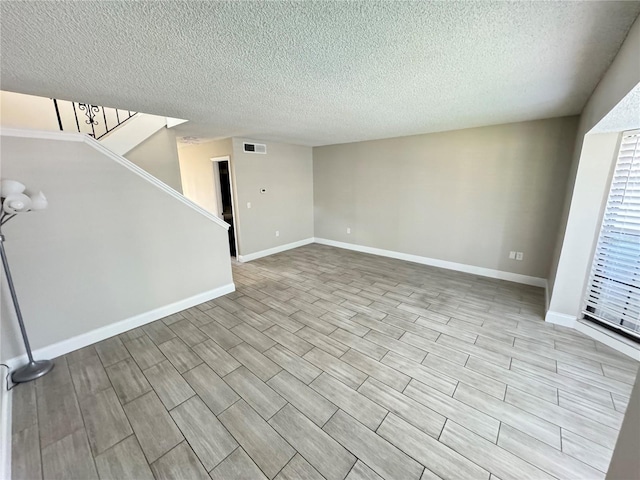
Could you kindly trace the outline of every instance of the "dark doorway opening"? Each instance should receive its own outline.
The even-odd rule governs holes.
[[[222,202],[222,212],[223,220],[231,225],[228,231],[231,256],[235,257],[237,255],[236,248],[235,231],[232,196],[231,185],[231,178],[229,165],[229,161],[218,161],[217,164],[219,172],[220,184],[220,190]]]

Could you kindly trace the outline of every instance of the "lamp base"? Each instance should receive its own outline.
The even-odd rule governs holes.
[[[14,383],[23,383],[31,381],[43,376],[49,372],[55,366],[51,360],[40,360],[38,361],[33,361],[19,368],[13,372],[11,378]]]

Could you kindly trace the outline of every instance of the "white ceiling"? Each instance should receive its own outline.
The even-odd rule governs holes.
[[[28,2],[0,1],[1,31],[0,89],[68,99],[191,120],[177,128],[180,135],[206,137],[238,136],[311,145],[339,143],[575,114],[579,113],[618,50],[640,9],[640,2],[453,2],[397,2],[393,1],[335,2]]]

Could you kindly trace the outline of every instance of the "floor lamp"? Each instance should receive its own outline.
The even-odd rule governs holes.
[[[45,209],[48,203],[43,193],[29,194],[22,183],[12,180],[1,180],[0,185],[0,194],[2,205],[2,211],[0,215],[0,254],[10,292],[26,350],[29,362],[12,373],[12,382],[17,383],[24,383],[43,376],[53,368],[53,362],[49,360],[34,360],[16,294],[6,254],[4,246],[5,238],[1,230],[4,225],[18,214]]]

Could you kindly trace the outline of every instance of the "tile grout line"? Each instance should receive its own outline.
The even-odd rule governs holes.
[[[303,274],[297,273],[292,273],[291,276],[287,275],[281,275],[280,278],[284,280],[285,279],[287,279],[286,283],[282,283],[282,285],[290,285],[283,289],[282,288],[277,291],[285,291],[294,288],[298,289],[298,287],[294,285],[291,285],[290,280],[288,279],[294,278],[295,274],[303,276],[301,277],[307,279],[304,283],[304,288],[299,288],[300,292],[305,292],[305,293],[309,292],[309,295],[313,295],[313,296],[317,298],[311,302],[309,302],[309,305],[313,305],[317,302],[321,300],[323,300],[329,303],[333,303],[335,302],[325,300],[322,296],[316,295],[314,295],[309,291],[314,289],[316,287],[314,287],[311,279],[315,277],[319,280],[313,280],[313,282],[317,281],[320,283],[328,283],[326,282],[339,284],[342,282],[346,282],[344,283],[350,286],[349,290],[345,290],[350,294],[348,295],[357,295],[351,293],[351,287],[352,287],[359,290],[359,291],[358,295],[363,292],[365,291],[365,289],[359,288],[353,285],[349,285],[352,282],[357,282],[355,281],[362,282],[371,282],[373,283],[370,283],[373,287],[374,283],[386,284],[385,283],[392,285],[394,283],[396,288],[397,286],[397,290],[410,289],[408,290],[403,290],[406,291],[410,291],[411,288],[417,288],[426,289],[430,288],[426,285],[430,285],[427,283],[423,283],[418,287],[414,285],[413,286],[411,285],[413,281],[413,275],[410,279],[409,277],[406,282],[402,283],[397,283],[390,279],[395,276],[397,277],[402,275],[406,275],[407,272],[409,267],[400,267],[404,265],[404,262],[394,261],[396,260],[393,261],[385,262],[376,264],[380,266],[375,266],[375,268],[371,268],[371,272],[367,271],[365,275],[359,274],[355,276],[351,275],[350,274],[351,280],[349,280],[349,273],[352,271],[349,269],[353,268],[352,266],[352,262],[336,262],[336,265],[333,267],[335,271],[335,273],[328,273],[331,271],[331,267],[328,267],[324,270],[320,270],[320,272],[318,273],[310,273],[303,270],[302,269]],[[222,297],[225,298],[229,298],[230,301],[234,301],[238,299],[239,298],[246,298],[256,302],[262,303],[262,302],[259,295],[265,295],[269,296],[269,298],[280,302],[283,300],[280,300],[277,296],[273,296],[271,295],[267,292],[263,292],[262,289],[268,288],[272,288],[268,286],[274,282],[278,282],[279,280],[273,278],[276,276],[271,273],[272,271],[276,271],[275,269],[278,267],[279,263],[273,261],[271,261],[275,259],[275,255],[274,257],[265,257],[265,259],[261,259],[255,262],[253,262],[249,264],[244,264],[240,267],[241,266],[237,267],[234,265],[234,275],[235,277],[236,270],[239,268],[243,269],[248,268],[247,272],[249,272],[252,274],[248,275],[242,275],[246,280],[241,281],[243,282],[237,282],[238,286],[238,291],[236,292],[237,296],[233,297],[229,296],[230,297]],[[364,376],[364,380],[359,384],[357,388],[353,388],[349,385],[345,385],[341,380],[335,377],[332,373],[328,372],[325,370],[312,363],[310,364],[315,368],[317,368],[320,372],[320,374],[325,373],[334,379],[339,382],[347,388],[360,395],[361,395],[373,404],[376,405],[381,408],[386,412],[383,419],[382,420],[378,425],[373,432],[378,438],[382,438],[378,435],[377,431],[387,418],[391,410],[389,410],[385,407],[381,405],[377,402],[373,400],[372,400],[368,397],[360,392],[359,391],[358,389],[366,382],[371,378],[371,375],[363,371],[351,364],[347,361],[343,359],[344,355],[353,350],[356,352],[365,356],[373,362],[380,365],[381,367],[385,367],[385,369],[389,369],[390,371],[395,372],[401,375],[406,375],[408,374],[406,374],[400,370],[390,366],[382,362],[387,355],[389,354],[390,350],[389,350],[385,347],[374,342],[373,343],[383,348],[387,351],[383,357],[379,359],[375,358],[376,357],[371,357],[367,354],[359,351],[359,350],[354,349],[350,346],[345,344],[339,340],[336,339],[330,335],[326,335],[330,338],[345,346],[346,350],[346,351],[339,356],[337,357],[333,357],[335,358],[339,361],[344,363],[346,365],[358,372],[359,372]],[[446,375],[441,373],[440,372],[440,371],[424,365],[423,366],[421,362],[414,362],[410,359],[408,359],[402,354],[398,354],[396,351],[395,354],[397,354],[410,361],[412,361],[412,363],[416,363],[416,364],[429,369],[431,371],[433,371],[433,374],[438,374],[436,375],[441,376],[444,378],[450,378],[454,381],[456,382],[452,393],[450,396],[453,399],[457,401],[461,401],[456,398],[455,397],[457,391],[460,384],[461,383],[465,383],[458,380],[455,376],[451,376],[447,374]],[[376,377],[372,377],[375,378],[377,382],[378,381],[385,385],[387,387],[392,389],[402,395],[410,399],[411,399],[421,405],[436,413],[437,414],[441,415],[438,411],[437,409],[432,409],[429,405],[425,405],[425,404],[412,398],[413,397],[407,397],[405,394],[406,388],[408,387],[409,383],[405,384],[401,391],[399,393],[395,388],[388,385],[384,382],[380,380],[379,381]],[[383,323],[392,327],[398,328],[403,331],[403,336],[407,331],[400,327],[391,323],[384,322],[384,319],[398,318],[399,320],[403,320],[409,322],[411,321],[398,317],[393,316],[391,313],[387,312],[380,312],[381,314],[384,313],[384,316],[379,320],[375,319],[375,321]],[[371,280],[365,280],[365,278],[371,278],[371,279],[375,278],[375,275],[379,275],[379,269],[384,267],[385,269],[387,265],[389,266],[393,265],[395,269],[390,273],[387,275],[381,277],[379,276],[377,282],[374,282]],[[197,325],[192,322],[193,318],[187,318],[183,316],[183,319],[187,320],[191,326],[192,325],[208,339],[204,341],[211,340],[218,345],[226,352],[229,352],[223,348],[217,343],[215,339],[212,338],[207,334]],[[205,310],[197,309],[205,315],[209,316],[211,319],[211,321],[216,322],[216,324],[229,331],[234,334],[236,334],[231,330],[233,329],[228,329],[223,325],[218,322],[215,318],[213,318],[209,315],[206,313],[208,312],[214,308],[220,308],[225,311],[227,310],[222,307],[217,305],[216,306]],[[436,302],[434,305],[436,309],[441,310],[442,310],[441,305],[446,305],[451,297],[451,295],[453,295],[448,292],[448,290],[453,287],[449,286],[446,286],[446,289],[447,293],[445,297],[443,294],[442,301],[445,303]],[[242,400],[246,402],[243,397],[235,392],[235,390],[229,385],[227,383],[224,377],[221,377],[222,380],[227,387],[228,387],[238,395],[238,399],[234,401],[231,405],[227,406],[224,410],[220,412],[220,416],[221,415],[228,409],[235,405],[238,401]],[[469,374],[471,374],[475,376],[480,375],[485,375],[475,370],[473,370],[467,367],[468,362],[472,355],[468,354],[466,354],[466,357],[465,364],[459,367],[465,369],[465,371],[469,370]],[[474,307],[472,307],[473,303],[474,305],[473,297],[470,302],[468,302],[465,304],[457,304],[459,305],[453,307],[454,309],[458,309],[464,307],[463,313],[468,316],[468,310],[469,310]],[[515,358],[511,355],[509,355],[509,368],[505,370],[513,371],[513,372],[518,374],[518,377],[522,377],[522,376],[531,378],[535,378],[527,374],[527,372],[521,371],[516,372],[516,371],[511,370],[512,362],[513,364],[513,358]],[[530,314],[528,313],[532,311],[528,306],[522,306],[518,307],[514,307],[514,309],[511,309],[512,313],[515,308],[519,311],[518,315],[528,315]],[[501,401],[505,402],[507,392],[509,387],[513,388],[515,390],[520,391],[520,389],[518,388],[514,388],[512,385],[505,381],[499,381],[500,384],[504,383],[505,387],[503,395]],[[487,281],[483,281],[483,286],[484,284],[489,285],[496,285],[496,289],[504,288],[505,284],[506,285],[508,286],[509,284],[505,282],[500,282],[490,281],[492,282]],[[302,258],[298,260],[295,256],[293,256],[295,262],[313,262],[313,258],[311,257],[311,253],[307,254],[308,253],[305,253]],[[286,253],[279,254],[278,261],[279,262],[282,260],[286,261],[290,261],[292,257],[292,255],[296,255],[293,252],[297,252],[293,250],[292,253]],[[266,420],[264,421],[266,422],[270,420],[281,411],[284,407],[288,405],[292,405],[292,408],[296,409],[296,411],[300,411],[297,408],[288,402],[286,398],[285,399],[286,404],[282,407]],[[438,441],[445,429],[448,421],[451,420],[445,415],[443,415],[443,416],[445,420],[439,433],[437,441]],[[370,308],[377,311],[380,311],[375,309],[375,307],[371,307],[375,301],[372,298],[364,297],[367,298],[366,302],[369,302],[364,305],[365,309]],[[262,355],[263,355],[277,345],[288,352],[289,351],[286,346],[283,345],[276,341],[275,345],[274,345],[263,352],[258,352]],[[551,385],[548,385],[550,388],[554,388],[555,390],[555,397],[556,401],[555,405],[559,407],[559,396],[560,392],[558,387],[555,387]],[[503,315],[509,311],[505,307],[504,311],[501,307],[500,309],[496,308],[496,310],[493,314],[497,317],[499,317]],[[337,405],[335,411],[324,424],[320,427],[324,432],[324,427],[331,421],[336,413],[341,410]],[[269,310],[273,310],[274,312],[278,312],[278,313],[287,317],[289,317],[294,314],[293,313],[287,314],[286,312],[282,312],[276,309],[274,309],[270,306],[264,303],[265,307],[269,307]],[[397,339],[382,332],[377,332],[380,334],[384,336],[389,336],[390,339],[395,340],[401,342],[406,345],[416,348],[415,346],[403,341],[404,340]],[[415,301],[421,301],[420,296],[421,295],[415,295],[416,291],[414,290],[415,291],[408,295],[407,294],[407,298],[409,298],[413,299],[412,302]],[[508,298],[504,296],[507,295],[509,291],[507,290],[503,291],[497,290],[495,291],[498,292],[494,297],[496,297],[500,294],[500,298]],[[498,437],[497,435],[495,443],[497,447],[497,445],[503,421],[499,419],[495,419],[499,422],[498,433]],[[614,407],[614,412],[615,410],[615,401],[613,397],[613,392],[610,391],[605,389],[601,389],[608,392],[609,394],[608,396],[611,400],[611,402]],[[356,303],[351,302],[348,298],[344,298],[337,304],[335,305],[339,306],[345,303],[345,302],[349,302],[355,306],[356,304],[359,305],[356,301]],[[319,392],[314,389],[312,390],[317,393],[322,398],[329,402],[329,403],[333,405],[333,403],[330,399],[320,392]],[[481,410],[476,409],[476,408],[469,405],[466,406],[468,406],[475,411],[482,415],[487,415],[488,417],[493,418],[492,416],[485,413]],[[326,309],[324,308],[325,304],[320,304],[322,305],[314,305],[319,309],[325,310],[326,313],[322,315],[324,315],[328,313],[332,313],[331,310]],[[512,335],[510,336],[514,338],[511,341],[511,346],[512,348],[516,348],[515,343],[516,345],[516,338],[521,338],[516,335]],[[73,382],[73,378],[71,378],[71,381],[73,385],[75,401],[77,402],[79,408],[79,402],[77,397],[77,393],[75,390],[75,383]],[[306,360],[301,356],[297,355],[293,352],[291,352],[294,356],[292,358],[294,362],[300,360],[298,359]],[[353,321],[340,315],[336,315],[336,321],[339,322],[340,320],[351,321]],[[143,332],[144,333],[140,336],[144,335],[148,337],[152,344],[158,347],[159,345],[149,337],[146,331],[142,330]],[[495,328],[495,325],[489,325],[485,326],[483,321],[482,324],[477,328],[487,328],[489,332],[490,327],[491,328]],[[173,338],[178,337],[176,338],[181,338],[180,336],[176,334],[171,327],[171,325],[167,325],[163,323],[163,325],[164,325],[169,328],[169,330],[176,336]],[[557,346],[556,342],[557,340],[555,338],[551,340],[553,343],[553,350],[555,350],[559,352],[562,352],[556,348]],[[278,372],[271,376],[270,379],[284,370],[286,370],[280,365],[276,363],[276,365],[280,368]],[[312,315],[320,321],[322,322],[326,322],[327,321],[321,318],[320,318],[316,315],[321,310],[318,310],[315,315],[310,313],[308,314]],[[195,368],[197,367],[195,366],[182,373],[178,372],[179,375],[184,379],[183,375],[189,372]],[[456,280],[451,284],[454,285],[458,281],[457,279],[463,278],[465,279],[469,277],[459,276],[461,275],[457,275],[455,276]],[[425,358],[432,356],[430,355],[435,355],[432,351],[427,350],[425,353]],[[441,332],[437,332],[437,334],[434,340],[431,340],[435,342],[444,334]],[[362,254],[359,254],[354,256],[350,255],[346,258],[352,259],[353,258],[361,259],[363,257],[357,255],[361,255]],[[301,294],[301,298],[302,297],[300,301],[306,302],[306,300],[312,298]],[[86,435],[86,426],[84,420],[84,416],[81,410],[81,418],[83,418],[83,428],[85,431],[85,437]],[[560,427],[556,425],[560,430],[561,451],[562,449],[562,431],[563,427]],[[361,262],[359,259],[357,263],[356,261],[356,267],[359,267],[365,265],[365,262]],[[314,250],[310,248],[302,247],[303,248],[299,250],[303,250],[305,252],[310,252],[308,251],[314,252]],[[343,411],[344,413],[350,417],[355,421],[364,426],[364,428],[368,428],[357,420],[347,413]],[[262,265],[269,267],[264,271],[265,275],[263,275],[259,272],[261,272]],[[317,375],[315,378],[308,383],[302,382],[306,386],[310,388],[309,384],[316,380],[318,377]],[[250,324],[243,320],[240,320],[240,322],[237,326],[243,324],[249,325],[251,328],[251,324]],[[551,359],[554,360],[556,369],[556,373],[558,373],[558,360],[556,359]],[[246,295],[242,295],[243,290],[245,286],[251,290],[246,291]],[[427,307],[431,307],[431,304],[426,302],[427,301],[422,300],[423,304]],[[542,418],[537,415],[532,414],[524,410],[522,411],[528,414],[538,418]],[[475,335],[475,341],[474,339],[473,345],[475,345],[479,338],[478,334]],[[315,424],[307,415],[301,412],[301,413],[304,417],[310,421]],[[332,326],[337,327],[332,330],[332,333],[336,331],[338,329],[336,328],[341,328],[340,326],[331,324]],[[521,299],[526,298],[527,293],[522,293],[519,298]],[[520,320],[522,321],[516,321],[516,326],[519,326],[520,323],[522,323],[524,327],[524,320]],[[539,334],[537,333],[532,331],[531,333],[526,334],[531,336],[531,338],[535,335]],[[366,341],[368,339],[364,338],[366,334],[361,335],[356,335],[357,337],[362,338]],[[407,376],[409,377],[410,381],[416,380],[420,383],[423,383],[421,382],[420,382],[410,375]],[[226,432],[228,432],[231,437],[235,439],[237,443],[238,443],[234,436],[230,434],[224,425],[223,426]],[[297,332],[288,332],[290,333],[298,338],[302,338],[297,335]],[[284,465],[280,471],[286,467],[290,462],[293,457],[291,457],[291,459]],[[447,324],[455,317],[449,316],[447,321],[446,324]],[[356,322],[357,324],[362,326],[363,328],[367,328],[368,332],[372,331],[365,326],[361,324]],[[104,369],[106,370],[106,367],[104,367],[104,362],[103,362],[101,357],[99,357],[103,368]],[[301,458],[305,458],[299,453],[296,448],[292,448],[297,454],[301,455]],[[358,460],[363,461],[356,457],[356,461],[351,467],[350,472],[353,468],[353,467]],[[434,271],[432,270],[419,268],[418,270],[423,271]],[[312,326],[311,326],[304,324],[313,330],[317,332],[318,331]],[[207,363],[203,361],[204,362],[198,365],[198,366],[202,365],[206,365],[210,368],[211,368]],[[263,380],[259,378],[260,382],[263,383],[268,386],[267,381],[263,381]],[[192,346],[188,345],[187,344],[187,349],[188,347],[190,351],[193,351]],[[110,382],[111,388],[114,388],[110,377],[108,377]],[[491,314],[491,308],[493,307],[488,307],[487,312]],[[202,360],[202,359],[199,354],[197,354],[194,350],[194,354]],[[121,408],[123,405],[119,397],[118,398],[118,403],[119,401]],[[474,358],[477,358],[481,360],[485,361],[487,361],[480,357],[476,357],[474,354]],[[132,357],[134,364],[138,365],[138,369],[140,367],[139,366],[136,361]],[[487,375],[486,374],[487,378],[491,378],[492,380],[497,381],[491,376]],[[195,392],[195,397],[196,396],[202,401],[200,397],[197,392]],[[533,465],[533,463],[524,459],[521,459],[524,461],[528,463]],[[124,345],[127,350],[129,353],[130,356],[132,354],[129,350],[126,345]],[[162,352],[164,358],[171,362],[171,361],[167,359],[166,355],[163,354],[165,353],[161,351],[161,354]],[[391,290],[387,290],[383,296],[386,296],[386,293],[391,293]],[[244,362],[240,361],[236,359],[241,365],[245,365]],[[212,467],[215,468],[228,457],[228,455],[225,459],[221,460],[216,467]],[[232,453],[236,451],[238,447],[239,448],[242,448],[241,444],[240,446],[235,448]],[[235,316],[235,313],[230,312],[226,312],[231,315]],[[493,338],[489,335],[485,336],[487,337],[491,340],[493,340]],[[152,385],[150,390],[155,392],[155,389]],[[478,279],[474,277],[472,282],[476,282]],[[531,341],[526,336],[524,341]],[[510,403],[508,404],[511,405],[515,408],[520,408]],[[523,290],[523,292],[528,292],[531,290],[529,289],[525,289],[527,290]],[[429,308],[429,311],[432,311],[437,312],[437,310],[432,310],[434,309]],[[186,441],[186,436],[184,440],[189,446],[189,443],[187,439]],[[262,285],[257,285],[256,281],[257,282],[262,282]],[[336,292],[340,290],[333,290],[331,294],[335,293]],[[194,396],[194,395],[193,395],[186,400],[191,400]],[[574,412],[570,410],[571,412],[576,414],[577,415],[581,415],[581,414]],[[443,292],[437,293],[438,296],[442,293],[446,291],[444,289]],[[604,352],[600,352],[601,356],[606,354]],[[520,432],[526,435],[530,435],[529,434],[525,432]],[[296,268],[295,270],[296,272],[300,272],[301,271]],[[563,352],[563,354],[566,354],[573,355],[570,353]],[[457,349],[454,350],[460,351],[463,354],[465,354],[464,352]],[[541,383],[546,386],[547,386],[547,383],[543,382]],[[357,315],[362,314],[358,312],[353,315]],[[462,427],[466,429],[467,428],[463,426],[465,425],[459,425]],[[426,337],[422,337],[428,340],[430,340],[430,339]],[[445,311],[448,308],[452,308],[450,307],[445,307]],[[256,315],[262,315],[256,312],[255,311]],[[251,408],[255,411],[251,405],[248,406]],[[218,415],[213,414],[217,419]],[[315,344],[313,348],[318,348]],[[480,347],[484,349],[485,348],[479,345],[477,346]],[[329,356],[330,355],[333,356],[332,354],[327,352]],[[415,334],[421,337],[422,335],[419,334]],[[248,343],[242,339],[244,341],[241,343]],[[492,352],[492,350],[488,349],[486,350]],[[460,403],[462,403],[466,405],[465,401]],[[266,297],[262,297],[262,299],[266,299]],[[288,303],[288,301],[284,301],[284,303]],[[540,329],[540,333],[544,332]],[[419,429],[417,429],[423,432],[424,434],[423,430]],[[413,320],[412,323],[415,323],[415,320]],[[259,330],[260,334],[261,333],[263,331]],[[204,343],[199,341],[198,346],[200,343]],[[120,362],[115,362],[118,363],[123,361],[125,360],[121,360]],[[547,421],[543,418],[542,419],[543,421]],[[406,452],[402,452],[406,455],[407,455]],[[484,469],[484,467],[479,466],[479,467]],[[492,362],[488,362],[490,363],[496,365]],[[289,443],[285,441],[288,445],[290,445]],[[41,449],[40,451],[40,455],[42,453]],[[575,459],[579,462],[581,460]],[[423,471],[425,467],[423,464]],[[542,467],[537,467],[535,464],[536,468],[540,468]],[[278,476],[279,472],[275,474]],[[194,307],[191,308],[197,308],[198,306]],[[250,307],[249,310],[253,311]],[[426,326],[423,328],[428,329]],[[166,407],[165,408],[163,404],[163,409],[164,407],[166,411]],[[170,414],[171,411],[167,410]],[[325,249],[321,251],[325,252]],[[261,279],[259,280],[255,280],[259,278]],[[503,303],[499,303],[500,306]],[[471,307],[468,307],[468,305],[471,305]],[[463,323],[466,320],[462,320]],[[322,332],[318,332],[318,333],[322,334]],[[444,358],[445,361],[448,358]],[[496,400],[500,401],[500,398]],[[550,402],[550,404],[555,404],[551,402]],[[210,409],[207,404],[208,409],[210,410]],[[174,406],[175,409],[178,406]],[[402,448],[398,450],[402,451]],[[408,455],[410,459],[412,457]],[[562,340],[565,341],[570,341],[568,340]],[[422,349],[417,348],[421,351]],[[515,430],[522,431],[518,429],[517,429]],[[524,305],[529,305],[528,303]],[[141,396],[137,397],[135,398],[141,398],[139,397]],[[135,437],[135,432],[133,434]],[[581,435],[576,434],[576,435],[581,436]],[[299,311],[303,311],[301,310],[296,310]],[[389,442],[390,443],[393,445],[393,443]],[[332,249],[332,253],[333,255],[333,251]],[[540,381],[538,380],[536,379],[536,381]],[[37,409],[37,405],[36,403],[36,407]],[[125,411],[125,415],[126,417],[126,413]],[[531,438],[535,438],[537,437],[533,437]],[[277,322],[276,324],[273,325],[277,325]],[[184,403],[183,401],[181,404]],[[259,414],[258,415],[262,418]],[[475,462],[471,462],[474,463],[475,465]],[[533,303],[530,304],[533,305]],[[321,349],[321,350],[325,351],[322,349]],[[440,356],[436,355],[437,356],[439,357]],[[136,399],[131,400],[132,401]],[[335,438],[334,441],[336,441]],[[250,455],[249,458],[251,458]],[[419,266],[422,267],[424,266]],[[134,339],[129,339],[132,340]],[[500,352],[495,352],[498,353]],[[510,378],[512,377],[507,377]],[[600,387],[595,387],[598,388]],[[37,397],[36,400],[37,402]],[[39,431],[39,426],[38,429]],[[130,437],[125,437],[128,438]],[[111,448],[114,446],[110,447]]]

